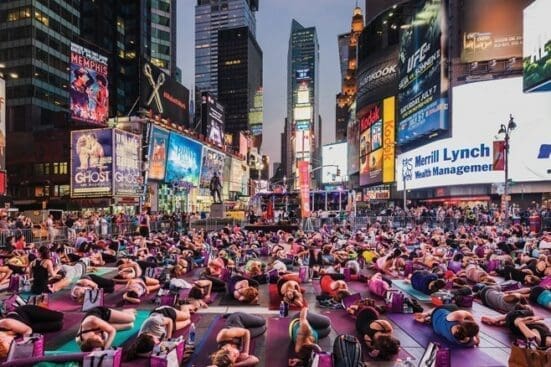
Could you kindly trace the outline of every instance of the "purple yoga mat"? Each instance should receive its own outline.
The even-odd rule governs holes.
[[[280,367],[288,365],[289,354],[288,352],[290,344],[289,331],[290,318],[269,318],[267,321],[267,335],[265,349],[265,353],[271,357],[265,359],[265,367]]]
[[[50,299],[48,307],[49,309],[54,310],[61,312],[74,312],[82,310],[82,305],[75,302],[68,296],[64,296],[66,297]]]
[[[412,314],[406,314],[392,313],[385,316],[391,320],[422,346],[427,347],[430,342],[437,342],[450,348],[452,366],[465,366],[465,361],[469,361],[469,365],[473,366],[488,367],[503,366],[503,364],[495,360],[479,348],[465,348],[450,344],[444,339],[437,336],[429,325],[423,325],[415,321]],[[487,350],[491,350],[491,348],[484,348]]]
[[[219,317],[214,320],[207,331],[207,333],[201,338],[201,342],[197,345],[192,357],[187,365],[192,366],[194,365],[199,366],[207,366],[211,364],[209,356],[217,350],[216,336],[220,330],[224,327],[226,319]]]

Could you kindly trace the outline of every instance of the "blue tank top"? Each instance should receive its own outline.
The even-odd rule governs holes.
[[[452,333],[451,328],[458,323],[454,321],[448,321],[446,317],[452,312],[444,308],[438,308],[432,313],[431,320],[432,326],[435,333],[440,336],[444,338],[448,341],[455,344],[462,345],[455,337]]]
[[[295,343],[297,339],[298,331],[300,327],[300,321],[299,319],[295,319],[293,320],[292,320],[289,327],[290,337],[293,343]],[[310,328],[310,329],[315,340],[314,342],[317,343],[318,341],[318,334],[316,330],[312,328]]]
[[[551,305],[551,292],[550,290],[546,290],[542,292],[541,293],[537,299],[537,303],[542,306],[545,307],[549,308]]]

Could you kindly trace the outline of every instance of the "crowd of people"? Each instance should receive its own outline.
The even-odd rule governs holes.
[[[284,306],[298,311],[290,318],[289,341],[294,347],[288,361],[290,366],[307,366],[311,357],[322,352],[319,341],[332,333],[331,319],[317,312],[316,308],[343,310],[354,320],[357,340],[365,346],[370,358],[384,360],[395,359],[400,349],[400,342],[393,325],[386,317],[395,293],[393,280],[401,280],[414,292],[437,298],[439,294],[450,294],[454,301],[432,308],[406,292],[403,302],[413,310],[413,319],[432,328],[433,332],[449,344],[469,348],[480,344],[480,323],[504,327],[504,333],[535,341],[541,349],[551,348],[551,331],[540,310],[551,310],[551,232],[534,233],[523,223],[497,227],[492,220],[480,220],[481,212],[474,210],[477,216],[474,221],[466,220],[452,230],[420,224],[397,229],[379,221],[357,229],[350,224],[324,225],[316,232],[280,230],[276,232],[246,231],[237,226],[216,231],[193,230],[177,232],[152,232],[147,224],[152,219],[145,211],[137,216],[137,233],[122,233],[112,238],[103,238],[100,233],[79,226],[76,217],[73,223],[75,233],[71,242],[36,246],[17,236],[10,237],[1,252],[0,286],[6,293],[22,291],[21,284],[12,279],[23,280],[23,289],[28,284],[30,293],[37,295],[66,292],[75,304],[84,304],[87,292],[101,288],[105,294],[121,293],[115,305],[93,307],[84,314],[74,337],[83,352],[112,347],[117,331],[139,328],[134,339],[123,345],[125,360],[149,357],[154,349],[191,324],[192,314],[203,308],[208,308],[216,293],[224,293],[240,304],[258,304],[262,292],[268,292],[266,284],[273,285]],[[225,316],[225,326],[216,336],[217,350],[208,350],[212,366],[256,366],[262,356],[253,355],[250,341],[266,332],[266,318],[239,312]],[[0,321],[0,358],[6,357],[14,338],[39,333],[50,333],[63,329],[63,313],[32,304],[16,305],[3,303],[4,318]],[[178,302],[152,308],[146,320],[136,326],[136,308],[151,307],[143,303],[152,296],[175,290],[185,292]],[[488,315],[478,319],[460,300],[475,297],[487,308],[500,312],[502,316]],[[317,307],[308,303],[304,282],[318,283]],[[351,290],[351,281],[365,285],[365,291],[360,294]],[[112,272],[101,276],[94,273],[97,267],[112,266]],[[455,216],[455,210],[445,212]]]

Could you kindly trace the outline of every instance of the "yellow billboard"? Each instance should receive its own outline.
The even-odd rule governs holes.
[[[383,100],[383,183],[392,183],[395,179],[395,107],[395,97],[390,97]]]

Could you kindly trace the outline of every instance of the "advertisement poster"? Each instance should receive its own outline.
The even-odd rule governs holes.
[[[298,176],[300,193],[301,203],[301,218],[306,218],[310,216],[310,183],[309,162],[303,160],[298,162]]]
[[[189,183],[198,188],[200,178],[202,159],[202,154],[203,146],[199,143],[176,133],[170,133],[169,145],[166,169],[166,176],[165,181],[172,182]]]
[[[225,155],[221,153],[214,150],[203,147],[203,162],[201,172],[200,187],[208,190],[210,186],[210,182],[215,172],[219,177],[221,184],[223,181]]]
[[[367,185],[371,185],[378,184],[382,182],[382,173],[383,149],[378,150],[373,152],[368,155],[367,163],[368,165],[367,181]]]
[[[376,122],[371,126],[371,150],[373,151],[379,149],[382,145],[382,121],[380,120]]]
[[[5,155],[6,149],[6,97],[5,80],[0,77],[0,171],[6,169]]]
[[[400,38],[399,68],[400,74],[398,101],[398,143],[405,144],[414,141],[439,130],[444,130],[448,128],[448,107],[446,70],[442,67],[445,56],[441,47],[443,23],[445,19],[444,11],[441,0],[426,0],[422,9],[414,15],[409,24],[402,28]]]
[[[121,196],[136,196],[140,194],[141,177],[141,139],[140,135],[133,134],[122,130],[113,129],[114,162],[113,166],[114,170],[114,195]]]
[[[524,80],[523,87],[525,92],[546,91],[551,91],[551,29],[549,25],[549,16],[551,13],[551,1],[547,0],[536,0],[533,4],[526,8],[524,12],[524,29],[523,68]]]
[[[240,132],[239,135],[239,154],[244,157],[246,157],[248,152],[248,143],[249,143],[248,139],[245,134],[244,134]]]
[[[71,43],[70,66],[70,104],[71,118],[77,120],[92,124],[104,126],[108,117],[109,109],[108,68],[108,58],[75,43]]]
[[[499,141],[494,141],[493,144],[493,170],[496,171],[503,171],[505,168],[505,141],[501,140]]]
[[[348,173],[351,174],[357,173],[359,170],[359,155],[360,151],[359,142],[359,125],[357,119],[352,118],[348,125],[347,130],[348,154]]]
[[[395,179],[395,136],[395,96],[390,98],[386,98],[383,102],[383,183],[392,183]]]
[[[398,78],[398,47],[394,46],[381,50],[375,50],[369,53],[369,57],[361,65],[358,70],[358,90],[357,97],[358,105],[362,107],[369,103],[372,103],[388,96],[397,94]]]
[[[151,131],[151,135],[149,149],[149,169],[148,180],[157,180],[162,181],[165,177],[166,160],[169,141],[169,132],[163,129],[154,126]]]
[[[363,132],[362,133],[360,139],[360,156],[366,156],[371,150],[371,129],[368,129]]]
[[[167,74],[157,67],[147,62],[141,62],[140,85],[141,106],[151,111],[155,114],[164,117],[177,124],[187,126],[189,125],[189,90],[181,84],[177,82],[175,78]]]
[[[220,147],[224,146],[224,107],[211,95],[207,91],[202,94],[202,122],[203,134],[209,139],[214,142],[214,144]]]
[[[347,153],[348,151],[347,142],[327,145],[322,146],[322,160],[323,164],[322,171],[322,183],[326,184],[329,183],[339,183],[346,182],[348,179],[347,166],[348,168],[348,157]]]
[[[365,155],[360,157],[360,186],[364,186],[368,184],[368,180],[369,166],[368,161],[369,155]]]
[[[71,197],[99,197],[112,195],[113,181],[113,156],[112,152],[113,140],[113,133],[111,129],[96,129],[92,130],[81,130],[71,131]]]
[[[463,0],[463,8],[461,12],[462,35],[461,61],[469,63],[473,62],[505,59],[522,56],[523,31],[522,26],[522,11],[532,0]]]

